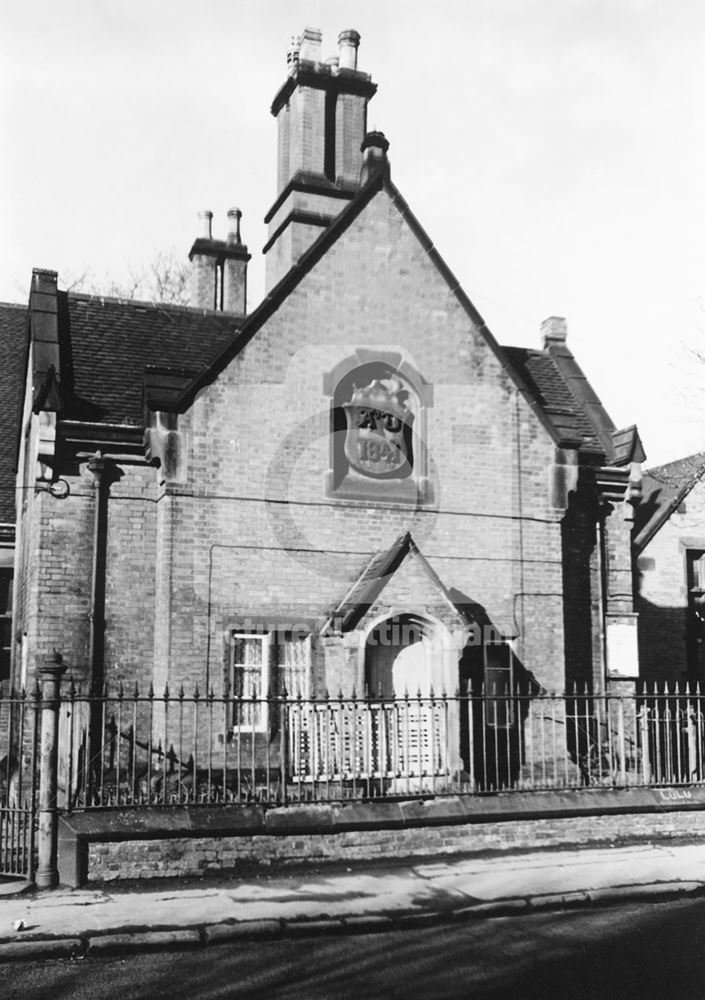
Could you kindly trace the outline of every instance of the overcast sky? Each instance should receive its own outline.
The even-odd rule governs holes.
[[[362,35],[359,64],[380,86],[369,107],[369,125],[387,133],[393,179],[501,344],[538,345],[540,322],[549,315],[567,316],[570,345],[618,425],[639,424],[651,465],[705,448],[705,367],[692,354],[705,350],[705,275],[702,249],[705,230],[705,3],[700,0],[361,0],[139,0],[36,0],[32,3],[5,0],[0,45],[4,182],[0,194],[0,300],[24,301],[33,265],[59,270],[60,288],[88,268],[99,285],[140,267],[162,249],[188,254],[201,208],[214,211],[214,236],[225,237],[227,208],[243,209],[243,236],[251,251],[250,308],[263,294],[264,215],[275,197],[275,125],[268,108],[285,75],[287,42],[307,25],[323,29],[323,55],[336,54],[338,31],[355,27]]]

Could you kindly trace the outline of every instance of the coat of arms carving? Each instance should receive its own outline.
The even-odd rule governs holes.
[[[402,478],[410,475],[413,463],[411,432],[414,416],[408,404],[409,394],[398,377],[375,379],[361,389],[354,385],[351,399],[343,405],[347,423],[344,451],[350,466],[363,475],[376,478]]]

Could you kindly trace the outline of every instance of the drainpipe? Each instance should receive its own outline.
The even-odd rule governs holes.
[[[102,770],[103,722],[103,706],[101,698],[104,684],[105,599],[108,503],[108,494],[114,471],[99,450],[88,462],[88,467],[94,478],[93,486],[95,490],[92,558],[91,597],[89,616],[89,650],[88,661],[90,674],[89,693],[88,774],[89,787],[86,791],[88,801],[91,786],[96,781]]]
[[[107,533],[107,503],[110,480],[107,474],[107,463],[99,450],[88,462],[88,468],[94,476],[93,486],[95,491],[91,583],[91,598],[89,616],[89,647],[88,656],[91,693],[100,694],[104,679],[105,588]]]

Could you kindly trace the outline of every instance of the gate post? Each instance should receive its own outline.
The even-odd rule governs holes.
[[[38,865],[35,878],[38,888],[55,888],[59,881],[57,861],[57,811],[58,723],[60,682],[66,668],[58,654],[39,667],[41,690],[41,717],[38,834]]]

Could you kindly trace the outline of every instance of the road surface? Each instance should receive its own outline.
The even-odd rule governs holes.
[[[682,902],[655,903],[493,919],[400,932],[237,943],[187,951],[144,954],[113,958],[0,965],[0,997],[4,1000],[158,1000],[211,1000],[215,998],[258,998],[276,1000],[455,998],[491,1000],[657,1000],[702,1000],[705,996],[705,899]]]

